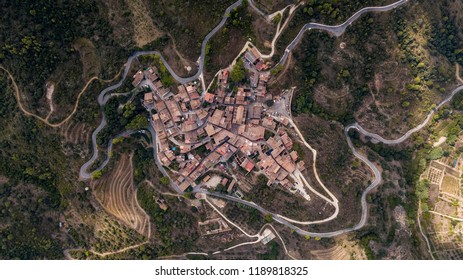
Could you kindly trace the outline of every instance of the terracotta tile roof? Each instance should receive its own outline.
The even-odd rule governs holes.
[[[137,72],[133,77],[133,79],[134,79],[132,83],[133,87],[134,87],[138,86],[143,79],[144,77],[143,73],[141,70]]]
[[[205,95],[204,100],[209,103],[213,103],[214,101],[215,95],[211,93],[207,92]]]

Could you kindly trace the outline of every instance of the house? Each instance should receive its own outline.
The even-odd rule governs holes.
[[[246,137],[253,141],[263,140],[264,138],[265,132],[265,128],[261,126],[247,125],[246,124],[246,129],[244,135]]]
[[[243,106],[238,106],[235,111],[235,113],[233,117],[233,123],[236,124],[240,124],[238,125],[244,124],[245,119],[244,117],[245,111],[245,107]]]
[[[182,114],[178,105],[176,101],[171,99],[165,102],[167,108],[171,115],[173,121],[176,122],[180,122],[182,119]]]
[[[251,69],[250,72],[250,84],[252,88],[256,88],[258,85],[259,80],[259,76],[258,72],[253,69]]]
[[[209,137],[213,136],[216,132],[214,128],[211,124],[207,124],[204,129],[205,129],[206,132]]]
[[[245,159],[241,164],[240,166],[248,172],[251,172],[253,170],[254,166],[255,166],[253,162],[247,158],[245,158]]]
[[[158,81],[159,77],[156,72],[157,72],[157,69],[153,69],[152,67],[149,67],[147,73],[148,71],[148,79],[152,82]]]
[[[145,104],[148,104],[153,103],[153,93],[151,92],[147,93],[145,93],[144,96],[144,100]]]
[[[253,46],[250,51],[252,54],[256,59],[256,60],[260,60],[261,58],[260,52],[255,48]]]
[[[176,96],[177,101],[188,102],[190,101],[190,98],[184,85],[180,85],[176,88],[178,89],[178,94]]]
[[[195,99],[190,102],[191,109],[195,110],[201,107],[201,101],[199,99]]]
[[[218,79],[218,84],[223,88],[225,88],[227,84],[229,75],[229,71],[227,70],[223,70],[219,72]]]
[[[298,155],[296,151],[292,151],[290,154],[290,156],[293,161],[297,161],[298,157]]]
[[[276,126],[275,122],[274,122],[272,117],[269,116],[269,117],[264,118],[262,121],[262,126],[264,126],[266,128],[273,130],[275,130]]]
[[[210,177],[212,176],[208,175],[204,177],[202,181],[205,183],[206,183],[212,178]]]
[[[263,106],[261,105],[255,105],[251,107],[251,108],[248,112],[248,117],[251,119],[261,119],[262,112],[263,110]]]
[[[209,122],[217,126],[220,126],[220,123],[222,118],[224,114],[224,111],[220,110],[221,109],[216,109],[211,117],[209,118]]]
[[[242,105],[246,104],[245,100],[246,96],[246,92],[245,94],[244,88],[239,87],[237,92],[236,99],[236,104],[238,104]]]
[[[133,87],[137,87],[140,84],[144,77],[143,73],[141,70],[137,72],[133,77],[133,79],[134,79],[132,83]]]
[[[214,102],[215,96],[214,94],[207,92],[205,95],[204,100],[205,102],[212,103]]]
[[[190,99],[194,100],[195,99],[199,99],[200,97],[197,91],[197,90],[196,86],[190,85],[189,84],[186,88],[186,90],[190,98]]]
[[[236,184],[236,180],[234,178],[228,187],[227,190],[228,193],[231,193],[235,184]]]
[[[251,64],[254,64],[257,60],[258,59],[254,56],[252,52],[248,51],[245,54],[244,58]]]

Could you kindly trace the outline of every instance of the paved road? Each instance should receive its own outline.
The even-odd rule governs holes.
[[[105,161],[97,168],[94,171],[90,172],[87,171],[88,169],[98,157],[98,149],[94,148],[92,158],[83,165],[82,166],[79,174],[80,180],[86,180],[91,178],[93,172],[100,171],[109,163],[110,159],[110,155],[112,150],[113,144],[111,139],[108,144]],[[106,121],[104,116],[102,121],[96,130],[92,133],[92,143],[96,144],[96,137],[99,132],[106,126]],[[140,132],[136,130],[129,130],[116,135],[115,139],[121,137],[127,137],[135,133]]]
[[[346,21],[339,25],[334,26],[330,26],[322,24],[314,23],[308,23],[304,25],[298,34],[294,39],[288,46],[285,51],[278,64],[285,64],[290,52],[294,49],[301,40],[305,32],[312,29],[323,30],[333,34],[337,37],[341,36],[349,26],[361,16],[366,13],[371,12],[384,12],[392,10],[408,2],[410,0],[402,0],[386,6],[378,7],[367,7],[362,9],[357,12]]]
[[[454,89],[448,97],[440,102],[434,109],[430,111],[424,121],[420,124],[414,128],[405,133],[404,135],[397,139],[386,139],[379,135],[374,133],[369,132],[362,128],[359,124],[355,123],[350,126],[349,125],[349,129],[354,129],[358,131],[362,134],[377,140],[378,141],[388,145],[394,145],[399,144],[403,142],[407,139],[414,133],[420,130],[425,126],[426,126],[433,116],[436,111],[444,105],[452,100],[453,97],[459,92],[463,90],[463,84]]]

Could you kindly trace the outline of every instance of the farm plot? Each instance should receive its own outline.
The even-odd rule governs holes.
[[[65,142],[68,142],[74,144],[86,144],[90,142],[91,132],[92,134],[92,128],[89,126],[85,124],[68,121],[65,125],[61,126],[60,131],[61,136],[64,138]]]
[[[459,179],[453,176],[445,175],[443,179],[441,187],[441,191],[452,195],[459,195],[460,184]]]
[[[136,196],[133,179],[133,169],[132,162],[133,154],[122,154],[113,171],[109,174],[96,181],[91,182],[95,196],[100,202],[107,212],[112,215],[131,228],[143,235],[149,237],[150,235],[150,225],[148,216],[139,205]]]

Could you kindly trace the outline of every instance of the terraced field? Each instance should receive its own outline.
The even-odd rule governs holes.
[[[136,199],[136,192],[133,181],[133,169],[132,162],[133,154],[122,154],[112,172],[104,176],[100,179],[92,182],[93,191],[95,196],[107,212],[115,217],[129,227],[135,230],[141,234],[149,238],[150,236],[150,225],[148,216],[139,205]]]
[[[74,144],[84,144],[89,143],[91,136],[92,132],[92,128],[82,123],[77,123],[70,121],[66,123],[60,128],[60,133],[65,141]]]
[[[311,251],[315,259],[322,260],[344,260],[361,259],[365,259],[365,255],[359,247],[353,243],[348,241],[344,241],[328,249],[316,250]]]

